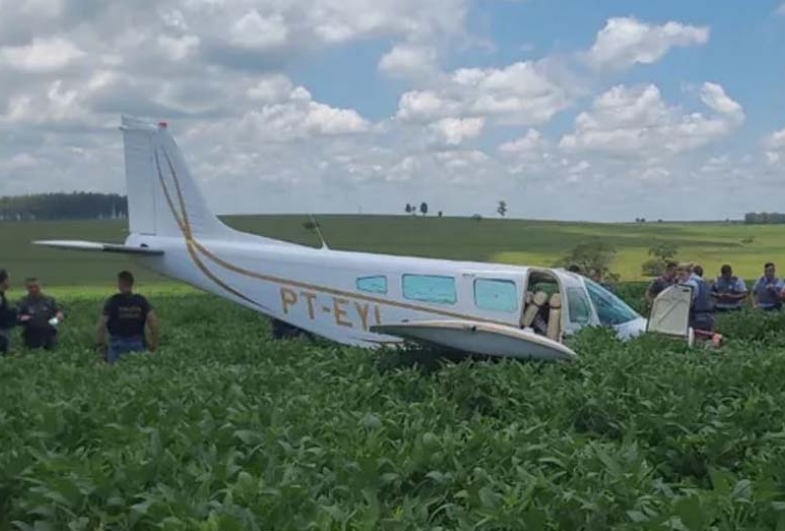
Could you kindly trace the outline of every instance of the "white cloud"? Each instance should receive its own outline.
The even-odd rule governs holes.
[[[630,87],[619,85],[602,94],[595,99],[591,110],[579,114],[575,121],[575,131],[561,138],[560,147],[567,152],[584,151],[593,151],[624,157],[653,158],[672,155],[705,146],[729,134],[738,124],[744,112],[724,92],[720,86],[704,86],[703,99],[712,109],[721,111],[718,115],[708,117],[699,113],[687,113],[663,101],[659,89],[653,85]]]
[[[499,124],[518,125],[533,125],[547,122],[557,113],[565,109],[571,104],[573,96],[569,87],[550,74],[546,64],[527,61],[515,63],[503,68],[463,68],[453,71],[440,90],[411,91],[401,95],[397,117],[404,121],[425,122],[448,117],[486,117]]]
[[[19,153],[7,160],[0,162],[0,167],[4,171],[17,171],[23,169],[33,168],[38,166],[39,162],[37,159],[28,153]]]
[[[776,14],[785,16],[785,3],[784,3],[776,9]]]
[[[529,129],[524,136],[516,140],[504,143],[498,148],[502,153],[523,155],[543,152],[548,146],[548,142],[545,140],[540,132],[534,129]]]
[[[160,35],[158,38],[158,44],[165,54],[173,61],[180,61],[186,58],[194,49],[198,48],[200,41],[199,37],[192,35],[185,35],[179,38],[172,37],[167,35]]]
[[[264,17],[255,9],[251,9],[233,24],[230,35],[230,41],[236,45],[257,50],[279,47],[287,43],[289,32],[282,14],[274,14],[268,17]]]
[[[293,96],[295,91],[295,87],[289,78],[281,74],[271,74],[262,77],[254,86],[248,89],[247,94],[250,99],[256,101],[268,104],[282,102]],[[300,97],[305,97],[305,94],[301,94]]]
[[[477,137],[482,133],[485,122],[484,118],[469,118],[463,119],[449,118],[445,118],[433,123],[428,127],[434,136],[436,142],[445,144],[449,146],[456,146],[462,143],[466,140],[472,139]]]
[[[456,101],[434,91],[427,90],[425,91],[412,91],[404,93],[400,98],[397,116],[400,120],[415,122],[426,122],[446,117],[458,115],[462,112],[462,105],[460,101]]]
[[[379,60],[379,70],[390,77],[399,78],[420,78],[424,76],[432,75],[437,69],[437,54],[436,50],[430,47],[405,43],[396,45]]]
[[[729,97],[721,86],[717,84],[707,82],[703,84],[701,95],[701,100],[709,107],[721,114],[738,123],[743,123],[745,119],[745,114],[741,105]]]
[[[6,64],[16,69],[29,72],[50,72],[60,70],[66,67],[74,61],[84,56],[85,52],[81,50],[70,41],[60,37],[36,38],[30,44],[19,46],[11,46],[0,48],[0,65]]]
[[[262,107],[249,111],[239,120],[238,128],[255,137],[273,142],[297,140],[316,135],[341,135],[369,131],[370,123],[352,109],[335,108],[313,100],[311,94],[302,86],[295,87],[287,78],[276,76],[275,78],[264,80],[248,91],[249,97],[262,101]]]
[[[640,64],[650,64],[656,62],[674,47],[684,47],[704,44],[709,40],[709,27],[687,25],[671,21],[661,25],[648,24],[631,17],[610,18],[603,29],[598,32],[596,39],[589,52],[584,55],[585,62],[597,69],[622,70]]]
[[[318,37],[329,43],[339,43],[354,39],[386,35],[403,35],[413,38],[422,38],[444,33],[450,33],[461,31],[469,3],[462,0],[433,0],[426,2],[419,0],[309,0],[299,3],[298,17],[302,17],[313,30]]]
[[[769,163],[772,164],[777,164],[781,162],[785,162],[785,129],[770,134],[765,140],[766,156]]]

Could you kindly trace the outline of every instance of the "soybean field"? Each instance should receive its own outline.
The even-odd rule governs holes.
[[[718,323],[728,340],[720,350],[688,349],[683,342],[648,336],[623,344],[601,329],[587,329],[570,342],[582,358],[573,364],[443,359],[428,351],[373,352],[300,339],[272,342],[264,317],[213,297],[163,288],[147,290],[163,324],[161,346],[155,354],[138,354],[107,367],[92,348],[92,329],[103,299],[95,290],[61,292],[68,315],[56,353],[15,352],[0,363],[0,529],[165,529],[169,530],[296,529],[689,529],[781,529],[785,522],[785,386],[785,317],[778,315],[761,316],[749,310]],[[639,289],[625,289],[621,293],[635,303]]]
[[[155,354],[136,354],[108,367],[92,347],[95,321],[123,260],[28,247],[25,238],[123,239],[120,225],[102,224],[27,224],[11,235],[2,225],[2,259],[17,285],[28,274],[40,275],[66,309],[58,349],[53,353],[23,351],[17,334],[12,355],[0,359],[0,530],[375,530],[704,530],[785,529],[785,314],[764,315],[751,310],[720,318],[718,329],[727,339],[720,349],[688,348],[682,341],[646,336],[622,344],[605,329],[587,329],[568,341],[581,357],[575,364],[444,358],[431,351],[367,351],[303,338],[273,342],[264,316],[138,271],[138,290],[149,297],[162,323],[162,344]],[[326,218],[320,221],[332,246],[483,259],[526,247],[504,230],[540,243],[543,261],[563,252],[570,244],[534,235],[539,223],[401,218],[395,231],[377,219],[352,237],[353,219]],[[318,243],[299,218],[240,218],[232,224],[307,243]],[[706,242],[693,249],[719,249],[731,230],[742,240],[748,227],[719,225],[670,227],[674,233]],[[644,283],[617,285],[619,295],[640,309]],[[630,236],[618,226],[596,227],[644,247],[650,235]],[[541,233],[569,235],[576,225],[542,223]],[[426,247],[420,237],[401,230],[426,225],[435,245]],[[748,245],[767,253],[762,235]],[[741,246],[728,246],[744,264]]]

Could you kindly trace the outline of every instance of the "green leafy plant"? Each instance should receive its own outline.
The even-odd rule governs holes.
[[[165,529],[169,530],[300,529],[717,529],[775,529],[785,522],[785,418],[780,411],[785,400],[785,323],[782,316],[747,311],[721,318],[718,325],[728,342],[719,350],[689,349],[684,342],[649,335],[622,344],[605,328],[587,328],[569,340],[581,355],[574,364],[523,363],[510,360],[447,359],[437,362],[422,348],[401,355],[388,350],[373,352],[298,339],[272,342],[265,318],[205,295],[158,296],[153,299],[163,324],[162,347],[154,354],[135,354],[108,368],[89,347],[92,326],[102,300],[88,295],[65,299],[70,312],[57,353],[16,352],[0,363],[0,529]],[[620,285],[617,293],[632,302],[641,297],[643,285]]]

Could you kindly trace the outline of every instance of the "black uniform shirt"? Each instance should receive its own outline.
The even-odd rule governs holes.
[[[24,323],[28,329],[38,329],[47,330],[53,327],[47,322],[58,314],[60,308],[53,297],[42,295],[35,297],[30,297],[29,295],[22,298],[19,302],[17,307],[18,311],[18,317],[30,316],[30,320]]]
[[[0,330],[8,330],[14,327],[16,323],[16,310],[10,306],[4,292],[0,292]]]
[[[127,338],[144,337],[144,328],[148,314],[152,309],[146,298],[141,295],[129,293],[128,294],[118,293],[109,298],[104,305],[103,314],[108,317],[107,328],[112,337]]]

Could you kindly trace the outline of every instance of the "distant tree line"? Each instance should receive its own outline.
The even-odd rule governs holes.
[[[746,213],[744,219],[744,224],[781,224],[785,223],[785,214],[781,213],[770,213],[762,212],[760,213]]]
[[[503,200],[498,201],[497,212],[502,218],[507,214],[507,203]],[[405,207],[405,211],[407,214],[416,215],[418,211],[417,203],[406,203]],[[419,207],[419,211],[423,216],[427,215],[429,208],[427,202],[422,202]],[[478,214],[474,214],[471,218],[479,221],[482,217]],[[437,215],[442,218],[443,212],[439,210]]]
[[[0,221],[61,220],[108,219],[128,218],[127,197],[116,194],[106,194],[86,192],[35,194],[18,196],[0,197]]]

